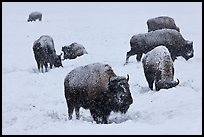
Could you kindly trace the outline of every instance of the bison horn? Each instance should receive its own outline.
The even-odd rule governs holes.
[[[177,81],[172,82],[172,87],[173,87],[177,86],[180,82],[178,78]]]
[[[127,83],[129,80],[129,74],[127,74]]]

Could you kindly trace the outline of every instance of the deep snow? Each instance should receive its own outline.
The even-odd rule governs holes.
[[[17,3],[7,3],[3,2],[2,5],[2,134],[107,134],[202,134],[202,38],[202,3],[155,3],[134,3],[130,2],[126,3],[73,3],[69,2],[65,3],[25,3],[21,2]],[[80,120],[67,120],[67,108],[64,96],[63,82],[66,75],[73,69],[77,67],[95,62],[108,63],[113,69],[116,74],[122,76],[130,75],[130,88],[133,98],[133,103],[126,114],[122,115],[118,113],[111,113],[109,120],[111,124],[106,125],[96,124],[93,120],[88,110],[80,108]],[[163,89],[158,92],[149,90],[143,71],[142,62],[136,62],[135,57],[130,57],[128,65],[124,66],[126,54],[130,49],[129,40],[135,34],[148,32],[146,22],[149,18],[155,17],[161,15],[167,15],[174,18],[177,25],[184,38],[194,41],[194,57],[186,62],[181,56],[174,62],[175,72],[174,79],[179,78],[180,84],[176,87],[167,90]],[[45,73],[38,73],[32,49],[33,42],[38,39],[41,35],[49,35],[54,39],[55,47],[57,54],[61,54],[61,47],[74,42],[81,43],[89,53],[73,60],[66,60],[63,62],[64,68],[55,68]],[[43,15],[42,22],[27,22],[28,15],[34,11],[40,11]]]

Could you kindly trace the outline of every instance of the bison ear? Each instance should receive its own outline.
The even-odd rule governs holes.
[[[129,80],[129,74],[127,74],[127,83]]]

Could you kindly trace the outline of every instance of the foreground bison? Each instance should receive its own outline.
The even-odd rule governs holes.
[[[178,85],[179,83],[179,80],[177,79],[178,81],[173,81],[174,75],[174,69],[173,62],[171,58],[170,54],[168,50],[165,46],[159,46],[150,51],[143,57],[142,62],[145,76],[151,90],[153,90],[153,84],[155,80],[155,85],[156,91],[159,91],[161,89],[166,89],[174,87]]]
[[[50,36],[46,35],[42,35],[41,37],[34,42],[33,47],[34,56],[37,63],[38,68],[39,72],[41,67],[41,71],[43,72],[43,65],[45,68],[46,73],[47,71],[48,63],[50,64],[50,68],[52,68],[53,64],[55,67],[59,67],[62,66],[61,59],[61,57],[62,53],[61,55],[57,55],[54,47],[54,42],[52,38]]]
[[[81,106],[85,109],[89,109],[92,116],[98,125],[98,123],[106,124],[108,123],[107,119],[111,112],[117,112],[126,113],[129,107],[133,102],[133,100],[130,92],[128,83],[129,75],[127,79],[125,77],[116,75],[108,64],[95,63],[79,67],[73,70],[65,77],[64,82],[64,89],[68,110],[68,119],[72,119],[73,110],[75,109],[76,114],[76,118],[79,119],[79,110]]]
[[[170,29],[174,29],[178,31],[179,33],[180,31],[179,27],[177,27],[173,18],[166,16],[160,16],[158,17],[152,18],[147,20],[148,32],[153,31],[160,29],[164,29],[165,28]]]
[[[38,19],[40,22],[42,19],[42,13],[38,12],[33,12],[31,13],[30,13],[27,21],[29,22],[32,21],[30,22],[35,21]]]
[[[85,54],[88,54],[84,47],[83,45],[82,47],[82,45],[75,42],[73,43],[72,44],[68,46],[64,46],[63,45],[62,50],[64,54],[64,59],[62,60],[69,59],[75,59],[77,57],[81,56]]]
[[[126,60],[126,65],[128,62],[128,60],[130,56],[137,54],[137,58],[136,56],[137,61],[140,61],[143,53],[146,53],[156,47],[160,45],[163,45],[167,47],[171,54],[172,59],[173,61],[177,58],[175,57],[181,56],[185,58],[187,60],[193,57],[194,55],[193,42],[191,41],[186,40],[182,37],[181,33],[175,30],[171,29],[159,29],[161,30],[157,30],[142,34],[138,34],[131,37],[130,42],[131,49],[128,53],[127,51]]]

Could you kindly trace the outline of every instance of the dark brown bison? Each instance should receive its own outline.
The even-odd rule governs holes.
[[[38,70],[40,71],[40,67],[42,72],[43,72],[43,65],[45,68],[46,73],[47,71],[48,63],[50,64],[50,68],[52,68],[53,64],[55,67],[59,67],[62,66],[63,68],[61,61],[61,57],[62,53],[61,55],[57,55],[54,47],[54,42],[52,38],[50,36],[46,35],[42,35],[41,37],[34,42],[33,47],[34,56],[37,63]]]
[[[64,54],[64,59],[62,60],[69,59],[74,59],[85,54],[89,54],[88,53],[85,49],[83,45],[82,47],[82,45],[75,42],[73,43],[72,44],[68,46],[64,46],[63,45],[62,50]]]
[[[159,46],[150,51],[143,57],[142,62],[144,70],[144,73],[150,89],[153,90],[153,84],[155,80],[155,85],[156,91],[159,91],[161,89],[168,89],[177,86],[179,83],[179,80],[177,79],[178,81],[174,81],[174,67],[173,62],[171,58],[170,54],[168,50],[165,46]]]
[[[38,19],[40,22],[42,19],[42,13],[38,12],[33,12],[31,13],[30,13],[27,21],[29,22],[32,21],[30,22],[35,21]]]
[[[178,31],[179,33],[180,31],[179,27],[177,27],[173,18],[166,16],[158,16],[160,17],[151,18],[147,20],[148,32],[153,31],[160,29],[164,29],[165,28],[170,29],[174,29]]]
[[[137,58],[136,56],[137,61],[140,61],[143,53],[146,53],[156,47],[160,45],[163,45],[167,47],[171,54],[171,57],[173,61],[179,56],[181,56],[185,58],[187,60],[193,57],[194,55],[193,42],[191,41],[186,40],[182,37],[181,33],[175,30],[171,29],[159,29],[161,30],[157,30],[142,34],[138,34],[133,36],[132,37],[130,40],[130,45],[131,49],[128,53],[127,51],[126,60],[126,65],[128,62],[129,57],[134,55],[137,54]]]
[[[83,66],[74,69],[65,77],[64,82],[64,91],[68,109],[68,119],[72,119],[73,110],[75,109],[76,119],[79,119],[79,110],[81,106],[85,109],[89,109],[92,116],[94,120],[97,124],[101,123],[102,124],[106,124],[108,123],[107,119],[111,112],[117,112],[126,113],[129,107],[133,102],[133,100],[129,88],[128,79],[129,81],[129,76],[126,78],[122,76],[117,76],[113,71],[111,67],[108,64],[95,63]]]

